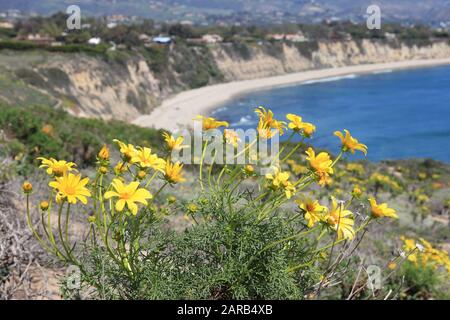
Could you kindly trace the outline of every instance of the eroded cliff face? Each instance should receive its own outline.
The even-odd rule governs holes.
[[[261,46],[251,46],[248,54],[251,58],[246,59],[234,54],[230,54],[230,50],[225,50],[223,46],[217,46],[212,51],[219,68],[227,80],[235,80],[252,79],[308,70],[312,69],[325,68],[372,63],[380,63],[419,59],[437,59],[450,57],[450,45],[444,42],[438,43],[423,47],[401,45],[394,47],[384,43],[363,40],[360,44],[354,41],[338,42],[319,42],[316,48],[302,54],[300,49],[294,45],[282,45],[277,54],[268,54]]]
[[[209,83],[260,78],[313,69],[335,67],[360,64],[390,62],[415,59],[437,59],[450,57],[450,45],[445,42],[437,43],[424,47],[401,45],[394,46],[381,42],[372,42],[366,40],[358,43],[354,41],[293,44],[256,44],[237,47],[230,44],[223,44],[191,49],[173,49],[163,72],[151,68],[153,61],[138,54],[128,54],[125,59],[110,61],[104,57],[81,54],[69,54],[17,52],[0,52],[0,85],[4,89],[0,94],[0,101],[8,103],[22,99],[22,104],[41,102],[61,107],[73,114],[78,116],[131,121],[140,115],[149,113],[166,98],[180,91]]]
[[[132,120],[140,114],[149,112],[151,108],[158,104],[161,97],[164,93],[160,88],[159,81],[150,70],[147,62],[139,58],[127,60],[124,65],[111,64],[99,58],[81,55],[77,55],[75,59],[69,59],[65,56],[50,60],[38,68],[42,70],[59,70],[68,77],[62,86],[54,85],[52,89],[56,95],[61,97],[61,102],[72,112],[80,116],[93,117],[99,117],[105,119],[111,119]]]

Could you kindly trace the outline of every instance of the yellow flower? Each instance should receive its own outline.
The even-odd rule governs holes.
[[[299,116],[294,114],[287,114],[286,117],[290,122],[288,125],[289,129],[290,129],[296,132],[300,131],[304,128],[303,127],[302,117]]]
[[[249,175],[253,175],[255,170],[253,166],[249,164],[245,166],[244,169],[245,174]]]
[[[138,171],[137,176],[137,178],[140,180],[142,180],[146,177],[147,173],[145,171],[142,170]]]
[[[181,136],[177,138],[165,132],[162,133],[164,134],[162,134],[166,143],[167,147],[170,151],[175,150],[180,150],[180,149],[188,147],[187,145],[182,145],[183,141],[184,141],[184,137]]]
[[[59,200],[67,199],[68,202],[72,204],[76,204],[77,200],[80,200],[83,204],[87,204],[87,197],[91,197],[91,192],[84,186],[89,182],[89,178],[81,179],[81,175],[77,175],[69,173],[61,177],[56,177],[56,181],[49,182],[49,186],[57,190],[58,194]]]
[[[178,183],[183,182],[186,180],[183,176],[182,172],[181,171],[184,165],[178,162],[174,163],[174,164],[168,161],[166,164],[164,174],[164,178],[170,183],[174,184]]]
[[[139,148],[139,149],[135,154],[131,161],[133,163],[137,163],[143,168],[151,168],[155,170],[163,172],[163,171],[165,164],[165,160],[160,158],[155,154],[152,154],[150,148],[145,147],[143,148]]]
[[[233,130],[224,129],[224,137],[225,143],[229,144],[236,148],[238,147],[238,143],[241,141],[237,132]]]
[[[25,194],[28,194],[32,192],[33,188],[32,184],[29,182],[24,182],[22,186],[22,189]]]
[[[194,203],[189,203],[186,208],[188,209],[186,210],[190,211],[188,212],[192,214],[197,212],[198,210],[198,206]]]
[[[49,136],[52,136],[54,133],[54,129],[52,125],[48,124],[47,124],[43,126],[41,130],[43,133]]]
[[[397,218],[399,218],[398,217],[395,210],[391,208],[390,209],[386,203],[378,204],[374,198],[369,198],[369,200],[371,208],[371,213],[374,218],[386,217]]]
[[[311,137],[312,135],[316,130],[316,126],[310,123],[305,122],[304,124],[303,122],[303,133],[305,137]]]
[[[355,232],[353,228],[354,222],[353,218],[349,218],[353,216],[352,211],[345,210],[341,204],[338,204],[334,198],[332,198],[332,207],[329,212],[329,214],[325,216],[325,219],[332,229],[336,231],[338,236],[338,240],[345,239],[351,240],[355,237]]]
[[[316,128],[313,124],[305,122],[303,122],[301,117],[297,115],[293,114],[287,114],[286,118],[291,121],[288,125],[289,129],[294,130],[292,131],[298,132],[302,131],[302,134],[306,137],[311,137],[311,135],[315,132]]]
[[[289,173],[287,172],[283,172],[278,168],[274,168],[274,170],[273,174],[271,173],[266,174],[266,179],[271,181],[270,182],[269,188],[275,191],[280,190],[280,189],[284,191],[287,198],[288,199],[289,199],[294,195],[295,191],[296,190],[294,185],[290,182],[289,181]]]
[[[216,129],[220,127],[227,127],[229,126],[228,122],[224,121],[219,121],[214,118],[210,117],[197,116],[196,119],[202,120],[202,126],[204,131],[207,131],[211,129]]]
[[[319,177],[319,185],[323,186],[331,181],[329,175],[334,173],[332,166],[331,168],[332,162],[328,153],[324,152],[319,153],[316,157],[315,152],[311,147],[305,153],[309,156],[305,159],[309,161],[310,166]]]
[[[391,262],[388,264],[388,268],[391,270],[395,270],[397,268],[397,264],[395,262]]]
[[[328,208],[324,206],[320,205],[318,201],[307,198],[307,199],[303,200],[297,199],[296,202],[297,203],[299,208],[304,212],[304,216],[305,218],[308,222],[308,226],[309,228],[313,227],[316,223],[323,220],[324,216],[328,210]]]
[[[356,185],[356,187],[355,185],[352,192],[352,196],[356,198],[358,198],[362,195],[362,191],[360,187]]]
[[[62,176],[68,172],[73,171],[78,171],[72,167],[76,167],[76,164],[72,162],[68,162],[63,160],[59,160],[59,161],[53,158],[47,159],[42,157],[36,158],[41,161],[40,169],[41,168],[47,168],[46,172],[50,175],[61,176]]]
[[[103,145],[103,146],[99,152],[98,155],[98,159],[103,160],[105,161],[109,159],[110,155],[110,153],[108,147],[105,145]]]
[[[340,138],[342,145],[343,150],[344,152],[349,151],[353,154],[354,154],[356,149],[362,152],[366,155],[367,155],[367,146],[361,143],[359,143],[357,139],[353,138],[350,134],[348,130],[344,129],[345,134],[345,138],[344,135],[339,131],[335,131],[334,134],[335,135]]]
[[[126,163],[119,161],[121,162],[118,162],[114,169],[116,175],[120,175],[119,174],[124,172],[128,170],[129,166],[128,163]]]
[[[284,121],[280,121],[275,119],[273,113],[270,109],[267,110],[261,106],[254,110],[259,117],[258,131],[261,137],[265,139],[268,139],[274,136],[275,133],[277,132],[282,136],[286,127],[286,123]]]
[[[125,204],[134,216],[137,214],[138,208],[136,202],[146,205],[148,205],[147,199],[151,199],[153,197],[148,190],[139,187],[139,182],[135,181],[125,186],[120,179],[113,179],[111,184],[115,191],[107,191],[104,196],[105,199],[109,199],[113,197],[119,198],[115,205],[115,209],[119,212],[123,211]]]
[[[125,161],[128,162],[132,162],[132,160],[136,155],[137,151],[135,147],[131,144],[128,144],[124,143],[117,139],[114,139],[113,141],[118,144],[120,149],[120,153],[122,154]]]

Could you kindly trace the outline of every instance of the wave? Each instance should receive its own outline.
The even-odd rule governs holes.
[[[391,73],[394,71],[391,69],[388,69],[384,70],[375,71],[371,74],[382,74],[387,73]]]
[[[246,115],[246,116],[239,118],[241,119],[237,122],[233,123],[229,126],[234,127],[242,125],[249,125],[256,124],[256,121],[252,120],[251,116],[250,115]]]
[[[356,74],[352,74],[348,75],[342,76],[331,77],[313,80],[309,80],[301,83],[304,85],[319,83],[323,83],[330,82],[338,81],[348,79],[354,79],[358,77]]]

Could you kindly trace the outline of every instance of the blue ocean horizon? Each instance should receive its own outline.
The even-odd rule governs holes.
[[[435,67],[382,72],[360,75],[351,75],[306,82],[298,85],[255,92],[236,97],[220,106],[212,113],[214,117],[230,122],[232,128],[253,129],[257,124],[257,117],[253,109],[261,105],[271,109],[278,118],[284,118],[287,113],[299,114],[305,121],[314,123],[318,129],[311,142],[315,147],[324,148],[336,154],[339,150],[339,139],[333,135],[333,131],[347,129],[361,142],[369,146],[367,159],[373,161],[418,158],[430,158],[450,163],[450,66]],[[362,159],[364,156],[356,155],[352,159]]]

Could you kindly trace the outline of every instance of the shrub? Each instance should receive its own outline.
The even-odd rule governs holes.
[[[63,287],[66,297],[86,296],[91,288],[97,289],[87,297],[134,299],[295,299],[320,296],[321,290],[342,279],[342,274],[371,223],[384,217],[397,217],[393,209],[372,199],[367,204],[367,215],[353,215],[350,205],[359,198],[354,193],[348,202],[340,202],[333,198],[329,207],[302,196],[302,190],[316,183],[323,187],[329,183],[336,164],[345,153],[359,150],[365,153],[367,148],[346,131],[346,135],[336,132],[342,143],[341,153],[333,160],[327,152],[316,153],[311,147],[306,152],[307,172],[297,178],[284,171],[285,163],[303,144],[299,143],[289,150],[281,149],[278,155],[282,163],[272,168],[266,175],[258,176],[256,169],[264,167],[265,158],[258,158],[256,165],[224,165],[213,175],[214,160],[206,169],[205,154],[209,140],[204,141],[198,176],[199,195],[187,203],[174,200],[166,201],[162,196],[165,188],[185,182],[182,163],[176,162],[171,151],[182,148],[183,139],[164,134],[167,152],[161,157],[146,147],[139,147],[116,140],[122,158],[120,163],[112,163],[109,148],[103,147],[97,155],[96,172],[92,180],[83,177],[76,171],[73,163],[51,159],[39,159],[50,177],[48,202],[40,205],[39,214],[43,223],[37,226],[32,225],[32,187],[28,182],[23,185],[27,203],[27,217],[31,230],[44,249],[65,263],[78,266],[82,275],[83,288],[75,290]],[[260,118],[258,129],[259,139],[271,139],[276,132],[282,134],[287,128],[285,122],[274,119],[271,111],[260,107],[256,111]],[[86,212],[91,231],[78,249],[70,238],[71,222],[77,212]],[[300,116],[288,115],[290,134],[289,142],[297,134],[307,139],[315,132],[315,126],[301,121]],[[183,214],[190,224],[182,232],[167,229],[165,218]],[[214,130],[229,124],[214,119],[201,117],[206,135],[223,133]],[[232,132],[224,131],[225,143],[234,149],[236,141]],[[53,230],[47,219],[53,210],[58,216],[57,231]],[[258,140],[253,140],[240,152],[248,156]],[[252,183],[252,188],[242,186],[247,182]],[[298,194],[295,204],[290,200]]]

